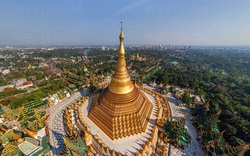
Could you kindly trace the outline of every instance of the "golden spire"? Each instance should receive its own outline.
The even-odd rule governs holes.
[[[121,27],[120,36],[119,37],[121,42],[123,42],[124,38],[123,29],[122,21],[121,23]],[[121,45],[121,44],[120,43],[120,45]]]
[[[112,78],[111,82],[108,88],[109,88],[110,91],[116,94],[125,94],[130,92],[133,90],[134,86],[131,81],[130,75],[128,73],[126,67],[125,52],[124,45],[123,40],[124,42],[124,37],[122,25],[122,21],[121,23],[121,30],[119,38],[120,40],[120,44],[118,54],[118,58],[117,65],[115,73]]]

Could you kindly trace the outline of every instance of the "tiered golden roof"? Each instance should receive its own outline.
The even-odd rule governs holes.
[[[153,106],[152,105],[144,94],[140,92],[139,88],[134,86],[132,83],[130,76],[127,71],[126,65],[124,44],[123,46],[124,36],[123,31],[121,26],[120,39],[120,44],[118,54],[118,60],[116,70],[108,87],[105,88],[101,93],[96,95],[92,101],[88,116],[103,132],[109,136],[112,140],[136,134],[143,132],[145,132],[148,123],[148,119],[152,111]]]

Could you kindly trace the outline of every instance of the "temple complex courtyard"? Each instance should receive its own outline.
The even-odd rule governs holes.
[[[109,155],[115,156],[130,155],[138,155],[136,156],[153,155],[159,156],[168,155],[186,155],[190,156],[199,155],[204,155],[200,145],[197,141],[198,134],[191,122],[191,116],[187,107],[182,107],[178,106],[176,98],[170,95],[164,95],[157,92],[157,88],[144,85],[142,81],[138,82],[142,85],[137,85],[137,81],[132,81],[126,66],[125,51],[123,43],[124,39],[122,24],[119,38],[120,44],[118,52],[117,65],[115,72],[110,81],[109,79],[104,83],[96,85],[93,80],[90,89],[86,95],[81,92],[78,92],[68,99],[64,100],[62,105],[50,110],[55,113],[48,126],[52,126],[50,130],[52,149],[54,153],[59,154],[63,151],[70,155]]]

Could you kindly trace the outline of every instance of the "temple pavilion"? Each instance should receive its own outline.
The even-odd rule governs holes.
[[[185,116],[180,119],[176,121],[167,121],[165,127],[164,126],[165,132],[170,140],[174,145],[183,147],[187,147],[191,140],[191,138],[187,132],[187,130],[185,128],[185,121],[188,114],[188,112]]]
[[[202,144],[204,145],[205,150],[205,154],[208,156],[220,155],[235,156],[243,155],[249,148],[250,144],[236,146],[232,146],[230,145],[224,140],[223,135],[224,131],[220,132],[219,127],[217,123],[218,121],[218,117],[221,111],[221,110],[215,114],[211,114],[208,110],[203,113],[204,114],[198,114],[198,115],[194,117],[194,125],[199,129],[201,137]]]
[[[64,143],[66,148],[66,152],[68,156],[84,156],[87,152],[87,148],[85,143],[81,138],[80,136],[77,137],[73,139],[70,139],[64,136],[63,137]]]
[[[21,125],[21,126],[26,128],[32,131],[36,132],[41,129],[45,126],[45,120],[47,117],[48,116],[45,111],[38,111],[37,109],[27,108],[23,107],[25,108],[19,108],[19,113],[17,122],[18,121]]]
[[[151,114],[153,106],[145,95],[141,92],[139,88],[133,84],[127,70],[125,57],[124,40],[124,36],[123,31],[121,26],[121,30],[119,38],[120,40],[120,44],[118,54],[118,58],[116,70],[109,85],[100,93],[97,94],[92,101],[89,111],[88,116],[109,138],[113,140],[145,132],[148,122],[148,120]]]

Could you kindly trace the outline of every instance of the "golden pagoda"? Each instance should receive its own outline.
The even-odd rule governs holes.
[[[132,83],[130,76],[127,71],[126,65],[124,43],[124,36],[123,31],[121,25],[120,40],[120,44],[118,54],[118,58],[116,70],[108,87],[107,87],[100,93],[96,95],[93,99],[89,110],[88,117],[108,136],[113,140],[116,139],[140,133],[145,132],[148,122],[148,120],[151,114],[153,106],[152,105],[144,94],[140,91],[138,87],[135,87]]]
[[[84,138],[85,143],[88,145],[90,145],[92,141],[92,136],[89,132],[85,131]]]

